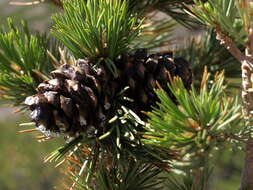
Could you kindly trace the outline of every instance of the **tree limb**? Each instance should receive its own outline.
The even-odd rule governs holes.
[[[224,32],[219,28],[221,27],[216,26],[215,31],[216,29],[217,34],[217,38],[220,42],[220,44],[226,48],[239,62],[241,62],[246,59],[246,57],[236,45],[233,41],[228,35],[224,34]]]

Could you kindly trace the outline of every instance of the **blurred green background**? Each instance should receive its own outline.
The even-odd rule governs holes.
[[[17,125],[20,123],[29,121],[28,117],[25,115],[11,113],[15,109],[7,108],[5,107],[3,102],[0,102],[0,169],[0,190],[43,190],[62,189],[58,187],[63,176],[60,173],[58,169],[55,169],[53,163],[47,164],[43,164],[43,158],[60,144],[62,139],[39,143],[34,139],[35,134],[18,134],[17,131],[25,129]],[[243,160],[243,153],[238,151],[234,152],[228,149],[219,150],[214,154],[213,165],[214,167],[213,176],[211,180],[210,190],[233,190],[239,188],[240,180],[240,176]],[[7,17],[13,17],[17,20],[24,19],[28,21],[29,25],[33,30],[41,32],[48,31],[50,26],[50,15],[57,10],[54,6],[44,3],[38,5],[28,6],[12,6],[8,4],[11,0],[0,0],[0,24],[3,24]],[[12,0],[14,1],[23,2],[19,0]],[[182,34],[184,37],[188,35]]]
[[[1,109],[0,126],[1,131],[0,136],[0,163],[1,167],[0,176],[0,190],[47,190],[54,189],[54,187],[57,183],[60,173],[54,168],[54,164],[44,164],[43,159],[48,153],[52,151],[57,147],[58,143],[55,141],[40,143],[35,140],[33,134],[18,134],[17,131],[23,129],[17,125],[20,124],[18,123],[29,120],[24,117],[20,117],[7,114],[3,112],[9,113],[10,110]]]

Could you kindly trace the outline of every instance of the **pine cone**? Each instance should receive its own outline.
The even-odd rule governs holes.
[[[93,136],[100,132],[98,131],[103,128],[107,113],[110,107],[110,99],[114,95],[108,93],[108,91],[112,92],[105,81],[106,81],[106,76],[102,69],[93,69],[87,60],[80,60],[74,65],[65,64],[51,73],[53,78],[40,84],[37,89],[37,94],[26,99],[25,104],[29,105],[31,110],[31,119],[35,122],[37,127],[47,136],[57,136],[61,133],[67,134],[70,136],[77,136],[81,133],[89,136]]]
[[[113,77],[103,64],[95,70],[92,63],[87,60],[78,60],[75,65],[65,64],[58,69],[52,72],[52,79],[45,81],[38,86],[36,95],[27,98],[25,102],[31,109],[31,119],[35,122],[37,127],[47,136],[57,136],[62,133],[69,136],[77,136],[81,134],[90,137],[100,136],[109,130],[106,126],[108,120],[112,118],[116,113],[119,103],[131,109],[143,119],[146,119],[141,111],[150,111],[151,107],[158,99],[154,91],[158,83],[173,99],[173,97],[167,85],[169,81],[169,76],[173,77],[177,76],[181,77],[187,89],[189,89],[192,82],[192,74],[188,62],[181,58],[172,59],[172,53],[154,54],[148,56],[146,49],[140,49],[133,55],[122,56],[120,60],[114,61],[118,70],[118,79]],[[133,102],[119,100],[118,94],[127,86],[130,88],[123,95],[133,100]]]
[[[180,57],[173,59],[173,52],[162,53],[147,55],[147,49],[138,49],[134,55],[130,56],[124,57],[120,60],[117,63],[121,73],[120,78],[121,86],[130,86],[129,90],[126,92],[126,96],[133,100],[134,100],[132,104],[128,104],[128,108],[129,107],[140,115],[142,111],[150,111],[151,107],[158,101],[158,99],[154,91],[154,89],[158,87],[157,85],[161,86],[176,103],[176,101],[174,97],[166,84],[170,81],[170,77],[174,77],[177,76],[181,78],[186,88],[189,90],[191,86],[192,80],[192,72],[189,64],[184,58]]]

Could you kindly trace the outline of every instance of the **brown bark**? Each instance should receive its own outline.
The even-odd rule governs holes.
[[[252,118],[253,114],[253,69],[252,64],[253,66],[252,56],[250,55],[246,52],[246,56],[247,60],[242,61],[242,92],[243,108],[244,116],[247,127],[253,126]],[[240,190],[253,190],[253,140],[250,134],[249,133],[249,138],[246,144],[244,169],[242,173],[242,180]]]
[[[223,33],[218,26],[216,29],[217,34],[217,38],[224,47],[241,63],[242,75],[242,91],[243,109],[244,117],[246,125],[245,127],[249,127],[253,126],[253,70],[253,58],[252,54],[253,50],[253,33],[251,30],[249,37],[249,44],[244,54],[237,47],[233,41],[227,35]],[[242,172],[242,178],[240,190],[253,190],[253,139],[250,133],[248,139],[246,143],[245,158],[244,168]]]
[[[242,63],[246,58],[244,54],[241,51],[236,45],[230,37],[224,33],[223,33],[221,29],[217,26],[216,29],[217,36],[217,40],[219,40],[221,45],[225,47],[237,60]]]

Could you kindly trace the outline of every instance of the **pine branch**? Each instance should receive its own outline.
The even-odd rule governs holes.
[[[57,124],[66,131],[72,128],[74,133],[65,133],[72,135],[79,135],[79,136],[51,154],[46,160],[61,162],[70,159],[72,168],[69,172],[73,180],[72,188],[76,187],[83,179],[84,183],[81,188],[88,189],[101,183],[104,189],[156,189],[160,188],[160,179],[157,177],[163,169],[168,169],[169,163],[169,159],[174,158],[174,154],[170,152],[167,148],[151,145],[146,145],[141,142],[138,130],[142,130],[143,121],[132,111],[123,106],[113,105],[109,115],[114,115],[110,119],[101,112],[97,112],[103,124],[98,124],[99,131],[92,125],[87,125],[87,131],[75,131],[70,118],[67,122],[65,117],[59,117],[58,113],[65,114],[62,108],[52,109],[52,120],[45,114],[43,118],[36,123],[38,128],[42,128],[46,122],[48,128],[40,129],[48,136],[52,135]],[[54,17],[55,25],[52,33],[65,44],[72,52],[77,57],[87,57],[94,61],[93,64],[99,65],[99,61],[104,60],[110,70],[115,73],[113,60],[129,50],[130,44],[136,37],[139,33],[141,26],[136,16],[127,11],[127,4],[118,0],[110,1],[95,0],[95,1],[66,1],[64,3],[64,12]],[[46,70],[43,67],[41,58],[47,55],[44,51],[48,48],[43,48],[44,52],[40,55],[36,56],[39,49],[39,45],[34,45],[32,49],[27,48],[24,55],[19,57],[16,55],[12,56],[18,64],[16,65],[26,67],[21,71],[27,72],[31,80],[33,91],[37,85],[33,80],[33,74],[37,76],[40,82],[43,77],[47,78],[47,74],[51,69]],[[238,113],[230,120],[226,118],[237,112],[237,107],[229,107],[225,104],[226,109],[221,113],[223,117],[218,121],[216,126],[222,129],[226,124],[220,125],[220,122],[224,120],[229,124],[233,119],[237,119]],[[74,94],[73,98],[81,99],[81,101],[87,100],[96,104],[96,98],[91,89],[88,85],[86,88],[87,96],[81,96]],[[177,90],[170,86],[181,105],[185,105],[184,110],[186,113],[193,104],[182,96],[177,96]],[[190,133],[194,132],[200,136],[196,141],[198,145],[204,140],[208,141],[214,137],[215,133],[206,137],[205,134],[205,129],[200,132],[191,128]],[[77,81],[64,78],[68,74],[72,75],[71,70],[67,73],[63,66],[61,70],[53,74],[60,74],[64,79],[64,86],[68,82],[74,83]],[[42,107],[37,107],[31,102],[34,120],[41,116],[37,111]],[[91,75],[87,76],[87,80],[96,87],[95,90],[101,90],[95,80]],[[125,166],[125,162],[131,160],[140,160],[145,163],[144,166],[133,163]],[[185,134],[180,134],[177,139],[184,141],[181,145],[186,143],[189,139],[186,138],[182,140]],[[236,110],[230,114],[224,114],[229,108],[236,108]],[[18,43],[18,51],[26,50],[26,48]],[[78,112],[77,116],[77,122],[83,118],[79,117],[84,115]],[[8,55],[11,49],[15,50],[14,46],[6,50],[5,55]],[[15,74],[23,75],[23,72],[14,69]],[[170,58],[163,56],[168,60],[167,65],[173,63]],[[216,115],[221,111],[214,106]],[[10,71],[12,62],[6,65]],[[77,90],[73,89],[83,95],[85,91]],[[219,97],[219,93],[215,94],[217,89],[212,89],[215,95]],[[183,89],[183,82],[177,84]],[[31,63],[35,65],[36,70],[32,69],[34,65],[26,65]],[[56,103],[51,96],[49,101]],[[44,91],[42,97],[49,94]],[[104,109],[104,104],[97,109]],[[43,136],[39,139],[47,139],[48,137]],[[82,86],[87,85],[85,79]],[[181,94],[187,95],[186,90]],[[58,102],[58,106],[65,106]],[[206,110],[202,109],[202,116]],[[114,94],[108,97],[115,98]],[[159,30],[164,31],[163,26]],[[89,69],[86,67],[84,73]],[[69,89],[74,88],[72,84]],[[196,121],[196,115],[192,115],[193,116]],[[44,87],[48,84],[45,81]],[[154,167],[157,164],[160,168]],[[26,38],[30,38],[27,33]],[[194,128],[194,124],[189,126]],[[78,104],[77,109],[81,108]],[[82,127],[87,124],[79,125]],[[201,96],[207,96],[205,93]],[[196,101],[198,104],[202,101]],[[100,164],[103,166],[99,169]]]
[[[224,46],[231,54],[232,55],[240,62],[241,62],[246,59],[246,57],[242,52],[236,45],[232,39],[223,33],[221,29],[217,26],[216,29],[217,34],[217,38],[220,42],[220,44]]]
[[[244,23],[237,5],[237,0],[209,0],[208,2],[204,3],[198,0],[195,1],[196,6],[194,8],[190,8],[192,12],[189,14],[194,15],[195,19],[196,18],[202,23],[215,28],[222,32],[228,36],[235,42],[244,46],[247,40],[247,33],[245,29]]]
[[[226,97],[224,94],[225,87],[223,83],[224,79],[223,73],[217,74],[212,84],[208,83],[210,75],[206,72],[205,72],[202,80],[200,92],[197,92],[193,86],[189,94],[179,79],[176,79],[169,87],[180,105],[176,105],[163,90],[156,90],[157,94],[161,102],[158,105],[152,112],[148,114],[150,117],[149,124],[146,129],[148,130],[147,134],[143,136],[146,143],[169,147],[174,147],[178,151],[182,151],[184,156],[184,154],[196,159],[197,157],[201,158],[201,155],[208,155],[208,152],[212,150],[215,146],[219,146],[219,142],[227,141],[228,134],[239,134],[240,130],[240,126],[237,126],[241,119],[240,107],[237,101]],[[197,167],[195,164],[193,167]]]
[[[12,21],[13,20],[9,19],[9,32],[5,32],[3,28],[1,29],[0,34],[0,80],[1,96],[5,99],[11,100],[17,104],[22,104],[26,97],[35,93],[35,89],[38,84],[47,77],[49,73],[53,68],[53,66],[47,53],[48,49],[51,49],[53,43],[48,39],[44,36],[36,35],[31,35],[25,23],[23,23],[23,29],[21,30],[14,26]],[[53,53],[57,58],[57,53],[53,52]]]
[[[251,16],[253,12],[252,3],[251,1],[219,0],[211,0],[205,4],[197,2],[197,7],[192,10],[198,18],[204,23],[216,28],[218,34],[222,43],[231,53],[234,56],[239,60],[241,64],[242,74],[242,90],[243,110],[245,122],[245,128],[250,131],[252,131],[251,127],[252,129],[253,122],[252,118],[253,114],[253,98],[252,100],[253,93],[252,89],[253,83],[252,77],[253,59],[252,60],[253,45],[251,37],[252,37],[253,24],[251,20]],[[252,153],[253,155],[252,143],[252,134],[248,132],[248,140],[246,144],[246,150],[245,165],[242,178],[241,189],[253,189],[253,175],[252,171],[253,161]],[[235,45],[237,41],[244,46],[244,52],[239,52]],[[238,20],[239,22],[239,28],[238,25]]]

